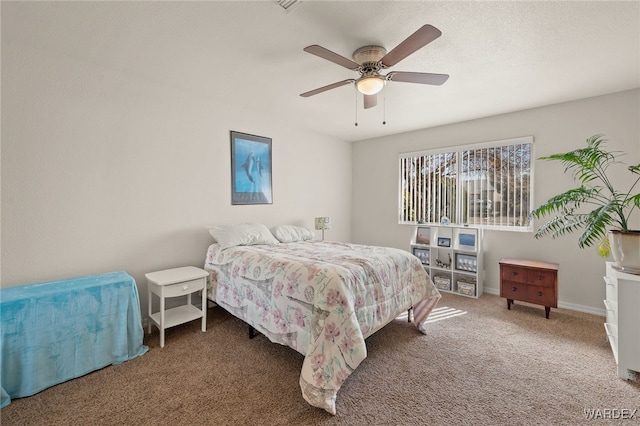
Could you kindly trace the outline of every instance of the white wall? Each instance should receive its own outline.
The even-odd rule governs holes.
[[[351,211],[351,143],[306,133],[269,112],[262,113],[176,90],[76,59],[2,41],[2,171],[1,285],[8,286],[123,270],[135,277],[146,309],[146,272],[186,265],[202,266],[211,239],[204,226],[256,221],[269,225],[295,224],[312,228],[314,216],[332,216],[333,229],[327,232],[327,239],[349,240]],[[273,138],[273,205],[232,206],[230,191],[230,129]]]
[[[628,152],[625,162],[629,164],[640,164],[640,89],[460,123],[353,143],[353,205],[352,234],[354,242],[390,246],[408,249],[412,228],[405,225],[398,225],[398,154],[417,150],[466,144],[533,135],[535,157],[568,151],[583,146],[587,138],[602,132],[609,140],[608,148]],[[499,260],[505,256],[559,262],[559,302],[561,306],[601,313],[603,309],[605,260],[597,255],[595,249],[580,250],[577,246],[577,234],[555,239],[536,240],[531,233],[487,231],[485,235],[485,291],[499,294]],[[538,205],[552,196],[572,187],[573,183],[558,164],[537,160],[535,164],[534,205]],[[619,173],[616,178],[630,180],[625,173]],[[640,211],[635,213],[635,223],[638,228]]]
[[[312,227],[313,216],[332,216],[334,228],[326,235],[330,239],[408,248],[411,228],[397,224],[397,153],[415,150],[534,135],[536,157],[578,147],[594,133],[606,133],[613,147],[630,153],[629,162],[640,162],[639,90],[631,91],[350,144],[305,132],[269,112],[257,112],[245,107],[226,104],[69,57],[2,40],[1,252],[0,285],[8,286],[125,269],[145,292],[145,272],[182,265],[201,266],[210,240],[204,225],[258,220],[270,226],[286,222]],[[560,300],[563,304],[602,310],[604,261],[591,250],[577,250],[575,235],[556,240],[536,240],[528,233],[486,232],[485,289],[498,292],[498,259],[509,256],[560,262]],[[273,138],[274,205],[230,206],[229,130],[237,130]],[[550,163],[536,162],[535,200],[541,201],[571,185],[571,181]]]

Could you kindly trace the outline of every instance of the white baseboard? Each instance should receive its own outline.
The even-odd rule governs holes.
[[[591,314],[604,317],[606,316],[606,309],[599,309],[582,305],[579,305],[566,302],[558,301],[558,307],[560,308],[572,310]]]
[[[606,310],[604,309],[593,308],[593,307],[581,305],[565,302],[558,300],[558,307],[564,309],[587,313],[599,316],[606,317]],[[483,290],[484,293],[500,296],[500,292],[499,288],[486,288],[486,286]]]

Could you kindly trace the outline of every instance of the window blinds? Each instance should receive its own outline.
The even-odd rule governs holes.
[[[439,223],[444,216],[453,223],[495,228],[530,230],[531,225],[528,217],[532,203],[532,160],[533,136],[507,140],[452,148],[445,151],[424,151],[399,155],[400,184],[399,223]]]

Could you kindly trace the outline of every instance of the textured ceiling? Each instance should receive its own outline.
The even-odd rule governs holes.
[[[311,131],[353,141],[482,117],[640,87],[640,2],[550,2],[501,2],[303,1],[285,12],[275,1],[243,2],[2,2],[2,37],[4,41],[24,43],[141,78],[151,82],[226,103],[234,103],[285,119]],[[345,86],[305,99],[298,94],[341,80],[357,77],[356,73],[302,51],[304,47],[315,43],[346,57],[363,45],[378,44],[390,50],[424,24],[431,24],[442,31],[442,36],[390,69],[394,71],[418,71],[450,74],[449,80],[442,86],[389,82],[379,96],[378,106],[364,111],[353,86]]]

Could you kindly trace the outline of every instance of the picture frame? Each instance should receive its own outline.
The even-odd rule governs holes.
[[[413,255],[417,257],[421,262],[424,265],[430,265],[430,251],[431,250],[423,248],[415,247],[413,249]]]
[[[475,250],[476,246],[476,234],[474,233],[460,232],[458,238],[458,244],[461,249]]]
[[[231,191],[232,205],[273,204],[272,189],[272,142],[271,138],[234,131],[230,131],[231,153]]]
[[[426,227],[417,227],[416,231],[415,242],[417,244],[426,245],[430,245],[430,237],[431,232],[430,228]]]
[[[439,237],[437,240],[437,246],[440,247],[451,247],[451,239],[449,238]]]
[[[474,255],[469,255],[458,253],[456,253],[455,258],[455,266],[457,270],[471,272],[477,272],[477,257]]]

